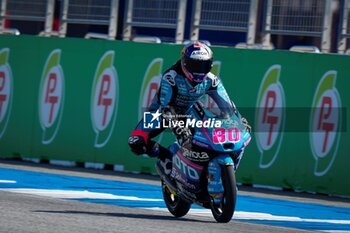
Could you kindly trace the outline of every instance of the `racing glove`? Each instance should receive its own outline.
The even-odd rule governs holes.
[[[180,146],[186,146],[191,144],[192,142],[192,138],[193,136],[191,130],[188,128],[182,127],[178,127],[173,130],[178,142]]]
[[[244,125],[247,132],[251,133],[252,129],[252,128],[249,124],[246,118],[242,117],[241,120],[242,124]]]

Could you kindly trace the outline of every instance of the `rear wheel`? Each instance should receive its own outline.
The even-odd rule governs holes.
[[[224,190],[221,202],[218,204],[213,202],[212,200],[211,209],[212,213],[217,222],[225,223],[230,221],[232,218],[235,208],[237,191],[236,188],[236,182],[234,170],[233,166],[229,165],[231,166],[222,166],[221,169],[221,177]]]
[[[178,197],[175,193],[171,192],[162,180],[162,190],[165,203],[170,213],[171,213],[176,217],[181,217],[187,214],[190,209],[191,205],[191,204]]]

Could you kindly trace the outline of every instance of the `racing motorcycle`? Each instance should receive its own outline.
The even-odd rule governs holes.
[[[235,174],[236,169],[243,153],[239,153],[249,144],[251,138],[250,131],[244,123],[245,121],[232,103],[232,107],[224,112],[216,113],[205,107],[201,102],[197,102],[189,111],[187,121],[191,127],[191,131],[186,127],[178,127],[174,129],[177,140],[168,147],[172,155],[172,166],[169,173],[165,171],[161,165],[162,161],[159,158],[156,164],[156,169],[161,178],[163,195],[166,206],[170,213],[177,217],[181,217],[187,214],[190,209],[192,204],[196,204],[206,208],[211,209],[213,216],[217,222],[229,222],[232,218],[235,208],[237,192]],[[194,122],[201,122],[201,124],[194,125]]]

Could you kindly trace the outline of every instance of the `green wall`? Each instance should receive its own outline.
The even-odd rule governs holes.
[[[0,40],[0,157],[25,157],[82,162],[92,162],[122,165],[126,171],[154,172],[154,160],[135,156],[130,153],[127,143],[128,136],[142,115],[142,110],[153,94],[157,83],[161,73],[179,58],[182,45],[150,44],[116,41],[50,38],[27,36],[11,36],[1,35]],[[213,47],[215,62],[214,72],[220,75],[230,96],[253,127],[253,139],[247,148],[237,174],[238,181],[242,183],[275,186],[306,191],[350,196],[350,182],[348,178],[348,168],[350,164],[350,135],[347,129],[350,80],[350,56],[296,53],[285,51],[244,50],[231,48]],[[164,144],[169,144],[173,139],[169,131],[158,139]]]

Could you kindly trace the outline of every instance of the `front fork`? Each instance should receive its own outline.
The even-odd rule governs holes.
[[[235,173],[238,167],[242,157],[243,157],[244,149],[241,149],[241,150],[233,152],[233,154],[231,156],[232,160],[233,158],[234,165],[234,169]]]
[[[210,196],[216,204],[220,204],[221,201],[224,193],[224,190],[221,177],[221,173],[222,167],[227,166],[234,166],[235,168],[235,162],[234,164],[233,160],[230,155],[226,154],[222,154],[217,156],[209,162],[208,167],[208,192]]]

